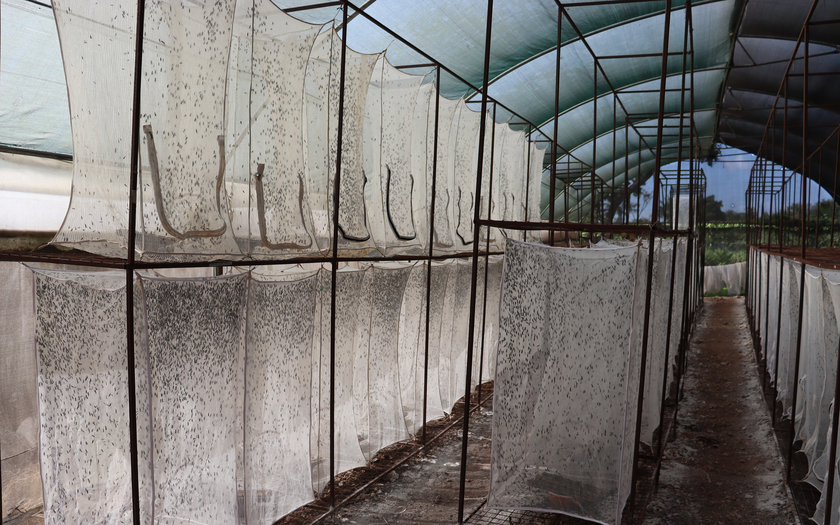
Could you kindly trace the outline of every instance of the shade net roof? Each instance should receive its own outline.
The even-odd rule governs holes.
[[[687,156],[690,98],[694,101],[695,154],[702,158],[716,140],[757,154],[771,106],[779,91],[781,80],[811,3],[794,0],[704,0],[691,3],[692,39],[685,40],[686,1],[671,1],[668,73],[664,115],[677,121],[657,145],[655,127],[660,95],[659,91],[667,1],[661,0],[594,5],[590,2],[561,2],[565,12],[560,25],[560,85],[555,112],[555,77],[560,9],[553,0],[495,1],[489,69],[489,95],[500,103],[494,115],[498,122],[510,121],[535,128],[532,140],[552,140],[556,121],[559,165],[577,163],[584,174],[594,171],[611,189],[626,180],[647,179],[654,169],[653,152],[661,147],[663,164]],[[295,10],[315,3],[310,0],[274,0],[275,4],[304,21],[321,25],[335,20],[351,48],[365,54],[385,52],[389,63],[413,74],[432,73],[431,58],[444,66],[440,94],[449,98],[466,97],[473,109],[478,109],[475,90],[482,82],[487,1],[483,0],[360,0],[349,8],[348,28],[341,28],[341,7]],[[57,36],[50,6],[33,0],[2,0],[0,71],[0,146],[64,155],[73,154],[66,90]],[[838,70],[840,35],[831,24],[811,30],[811,71]],[[776,161],[794,169],[801,163],[802,131],[789,126],[786,141],[779,130],[775,142]],[[840,121],[836,109],[816,106],[808,111],[813,128],[808,138],[810,147],[818,146]],[[837,81],[830,75],[811,80],[809,102],[818,106],[836,99]],[[823,169],[814,172],[823,186],[831,189],[837,146],[829,146],[818,162]],[[840,6],[821,1],[812,20],[837,19]],[[792,106],[802,101],[802,77],[790,80],[787,94]],[[551,177],[547,168],[543,175],[542,218],[547,218]],[[560,168],[554,196],[561,194],[567,177]],[[686,76],[685,97],[680,97],[685,71],[695,71],[693,87]],[[564,215],[565,199],[558,199],[555,216]],[[787,118],[801,120],[801,110],[791,109]],[[544,157],[544,167],[551,162],[551,147]],[[694,51],[683,64],[683,49]],[[782,142],[788,151],[782,160]],[[801,71],[801,58],[793,66]]]

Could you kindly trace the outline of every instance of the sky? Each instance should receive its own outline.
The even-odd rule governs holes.
[[[756,158],[755,155],[720,144],[721,152],[719,159],[710,166],[704,162],[701,167],[706,176],[707,182],[706,196],[714,195],[715,200],[722,201],[724,211],[729,210],[737,212],[744,212],[746,203],[745,195],[749,182],[751,169]],[[644,191],[653,191],[653,178],[651,177],[644,186]],[[677,169],[677,163],[672,163],[662,168],[666,171]],[[820,190],[816,183],[810,182],[809,192]],[[650,204],[642,212],[642,216],[650,216]],[[822,190],[821,199],[830,198],[826,192]],[[683,170],[688,167],[688,163],[683,163]],[[817,202],[813,198],[811,202]]]

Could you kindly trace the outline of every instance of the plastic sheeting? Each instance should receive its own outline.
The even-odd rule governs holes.
[[[746,262],[717,266],[708,266],[704,267],[704,294],[711,294],[718,293],[726,286],[728,295],[740,295],[745,288],[746,270]]]
[[[639,310],[635,295],[647,285],[637,267],[641,262],[639,247],[597,250],[553,248],[508,241],[500,304],[500,343],[497,358],[489,507],[530,509],[574,515],[602,523],[619,523],[630,485],[635,427],[633,415],[637,399],[637,344],[633,339]]]

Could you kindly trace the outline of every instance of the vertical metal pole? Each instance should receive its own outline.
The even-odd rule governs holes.
[[[486,313],[487,308],[487,280],[489,271],[490,229],[488,226],[487,231],[484,274],[483,291],[480,358],[479,363],[479,376],[477,384],[477,393],[476,404],[481,405],[481,396],[483,369],[483,362],[485,343]],[[493,162],[495,147],[495,128],[497,104],[493,102],[493,127],[491,131],[490,168],[488,190],[488,197],[487,220],[491,219],[493,181]]]
[[[630,219],[629,210],[631,203],[629,188],[629,179],[630,175],[629,170],[629,116],[625,114],[625,153],[624,176],[624,224],[627,225]]]
[[[532,129],[530,123],[527,128],[528,130],[526,137],[526,175],[525,198],[525,221],[526,223],[535,218],[528,216],[530,200],[530,179],[531,175],[530,171],[531,167],[531,140],[530,140]],[[527,240],[527,234],[523,232],[523,240]],[[539,217],[535,219],[538,221]]]
[[[840,163],[840,130],[836,130],[838,138],[838,143],[835,152],[835,164],[833,188],[831,197],[832,209],[830,235],[830,240],[829,247],[834,248],[834,234],[836,203],[837,188],[838,168],[838,163]]]
[[[563,15],[563,11],[562,7],[558,7],[558,21],[556,45],[555,95],[554,114],[551,165],[550,195],[549,206],[549,223],[552,224],[555,220],[556,181],[557,175],[558,120],[559,106],[560,76],[561,52],[561,36]],[[564,182],[564,189],[566,206],[565,213],[568,214],[568,185]],[[555,232],[549,229],[549,244],[554,247],[555,241]]]
[[[676,257],[678,246],[679,236],[675,235],[673,239],[669,285],[668,318],[666,331],[663,382],[661,397],[658,439],[656,458],[660,458],[663,451],[665,403],[667,397],[668,387],[670,347],[672,329],[676,262]],[[676,203],[674,207],[673,229],[678,229],[678,218],[682,169],[683,151],[683,121],[685,109],[686,71],[687,62],[688,36],[689,29],[688,24],[689,20],[686,15],[684,30],[683,54],[682,59],[682,73],[680,97],[680,112],[678,138],[677,181],[676,190]],[[657,468],[655,474],[655,484],[658,484],[661,467],[661,462],[657,462]]]
[[[791,481],[791,467],[792,469],[793,448],[795,437],[795,428],[796,408],[798,393],[798,382],[801,352],[803,311],[804,301],[804,289],[806,264],[803,260],[801,263],[800,284],[799,312],[798,317],[798,331],[794,373],[791,384],[793,394],[791,410],[791,432],[789,440],[787,471],[787,478],[789,484]]]
[[[435,228],[435,210],[438,142],[439,120],[440,86],[440,79],[441,67],[436,65],[436,88],[434,93],[435,107],[434,134],[432,169],[432,184],[430,202],[428,237],[429,249],[429,259],[427,263],[426,290],[426,308],[425,331],[424,360],[423,416],[423,424],[422,443],[424,447],[427,442],[427,432],[428,378],[429,346],[430,324],[430,296]]]
[[[636,484],[639,468],[639,451],[643,406],[647,356],[650,325],[652,281],[655,250],[655,243],[658,226],[656,222],[658,215],[662,153],[661,146],[662,142],[665,108],[665,97],[667,82],[667,69],[672,1],[666,0],[664,27],[662,64],[660,86],[660,96],[658,112],[657,147],[655,155],[653,195],[652,199],[651,226],[649,241],[645,297],[645,309],[642,339],[642,352],[640,366],[639,391],[636,410],[635,441],[633,464],[633,474],[631,480],[631,507],[635,507],[636,501]]]
[[[594,80],[593,85],[594,90],[593,97],[593,120],[592,165],[590,181],[590,224],[595,224],[595,182],[597,163],[597,147],[598,129],[597,125],[598,115],[598,60],[595,56],[593,59],[594,67],[593,76]],[[594,232],[590,231],[588,235],[591,243],[594,238]]]
[[[834,376],[835,382],[835,391],[832,418],[832,429],[829,460],[828,477],[826,482],[827,486],[826,491],[826,511],[824,525],[831,525],[833,512],[833,499],[834,485],[836,473],[838,433],[838,418],[840,418],[840,403],[837,402],[840,400],[840,381],[837,380],[840,378],[840,360],[838,360],[838,366]]]
[[[130,178],[129,185],[130,193],[128,215],[128,260],[125,271],[126,283],[126,317],[128,400],[129,418],[130,458],[132,501],[132,518],[134,525],[140,525],[139,465],[137,427],[135,340],[134,297],[134,275],[136,232],[137,198],[136,199],[139,174],[140,126],[144,24],[145,0],[138,0],[135,36],[135,58],[130,156]]]
[[[339,212],[340,198],[339,200],[343,138],[343,120],[345,105],[345,94],[348,6],[346,2],[342,4],[342,27],[339,96],[336,162],[335,175],[333,185],[333,208],[332,221],[333,229],[331,263],[331,295],[330,332],[330,479],[329,483],[330,489],[331,509],[335,509],[336,505],[335,482],[335,344],[336,322],[336,294],[338,259]]]
[[[614,223],[614,216],[617,211],[615,203],[615,189],[616,167],[616,152],[617,130],[617,97],[614,91],[613,94],[613,112],[612,155],[612,173],[611,180],[610,209],[609,218],[607,219],[610,224]]]
[[[809,82],[808,78],[809,72],[809,25],[807,20],[803,28],[804,38],[803,83],[802,108],[802,162],[801,175],[802,179],[801,192],[801,256],[804,260],[806,256],[807,236],[807,230],[806,217],[808,204],[807,193],[807,169],[808,163],[807,159],[808,125],[808,98]]]
[[[469,424],[472,362],[473,356],[474,334],[476,303],[479,242],[473,243],[469,332],[468,336],[463,426],[461,453],[461,461],[458,514],[458,524],[462,524],[464,520],[464,504],[466,479],[467,453],[469,434]],[[476,180],[476,202],[481,203],[481,190],[483,171],[483,155],[486,130],[486,116],[487,111],[490,59],[493,12],[493,0],[488,0],[486,20],[484,60],[481,112],[482,117],[479,134],[478,155],[478,164]],[[480,206],[475,206],[474,215],[474,238],[480,239]]]

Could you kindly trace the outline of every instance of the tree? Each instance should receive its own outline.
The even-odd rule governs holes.
[[[706,221],[725,221],[727,218],[723,210],[723,203],[719,200],[715,200],[714,195],[707,195],[705,199],[705,213]]]

